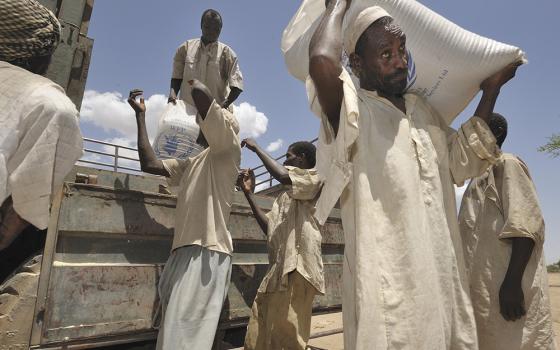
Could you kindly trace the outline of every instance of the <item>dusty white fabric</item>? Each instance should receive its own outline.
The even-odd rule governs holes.
[[[180,45],[174,56],[172,79],[183,79],[180,91],[180,99],[194,106],[191,94],[191,87],[188,83],[189,80],[196,79],[201,81],[207,86],[220,106],[225,102],[229,94],[230,87],[236,87],[243,90],[243,79],[236,54],[230,47],[220,42],[216,42],[206,45],[199,39],[191,39]]]
[[[363,10],[357,14],[356,18],[350,21],[347,27],[344,32],[344,48],[349,55],[355,51],[355,47],[360,37],[367,28],[372,24],[379,19],[383,17],[391,17],[389,13],[382,8],[378,6],[372,6]]]
[[[464,194],[459,217],[461,233],[464,244],[466,264],[470,280],[471,295],[477,323],[480,350],[517,349],[521,350],[540,349],[546,350],[555,349],[546,267],[543,249],[545,227],[535,188],[525,164],[512,154],[503,154],[499,161],[481,176],[472,180]],[[499,291],[509,265],[511,254],[511,243],[507,238],[522,237],[532,239],[535,243],[534,250],[525,270],[522,283],[525,300],[526,316],[515,322],[506,321],[500,314]]]
[[[294,270],[298,272],[320,293],[325,293],[321,247],[322,238],[317,220],[313,216],[315,203],[322,184],[316,169],[303,169],[287,166],[292,183],[287,192],[280,194],[267,214],[268,220],[268,238],[269,270],[260,285],[259,292],[263,293],[287,290],[288,274]]]
[[[166,264],[160,279],[158,290],[161,302],[163,315],[157,341],[156,350],[211,350],[223,304],[227,296],[231,275],[232,266],[230,255],[209,250],[200,246],[194,245],[180,248],[174,251]]]
[[[322,167],[326,172],[326,181],[317,205],[319,217],[323,220],[340,194],[341,213],[345,237],[345,257],[343,271],[343,310],[345,349],[477,349],[476,328],[469,293],[456,214],[454,184],[482,173],[500,153],[494,138],[483,121],[474,116],[455,133],[423,99],[406,93],[406,115],[375,93],[361,89],[356,91],[345,69],[341,75],[344,91],[339,131],[336,138],[319,106],[312,81],[307,84],[312,109],[322,118],[322,148],[328,140],[330,156]]]
[[[48,226],[49,210],[51,197],[61,186],[65,177],[82,154],[82,137],[79,127],[77,110],[62,88],[50,80],[7,63],[0,61],[0,204],[12,194],[15,211],[24,219],[40,229],[44,229]]]
[[[174,237],[172,249],[187,245],[200,245],[212,250],[232,255],[233,249],[231,236],[227,228],[235,185],[239,169],[241,153],[239,139],[237,133],[239,129],[236,119],[228,110],[221,108],[214,100],[204,120],[199,118],[199,125],[208,143],[209,147],[196,156],[185,160],[171,159],[163,160],[164,166],[170,175],[169,181],[172,186],[180,185],[178,194]]]

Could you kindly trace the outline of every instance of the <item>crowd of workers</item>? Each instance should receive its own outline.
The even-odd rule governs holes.
[[[269,268],[255,298],[245,340],[245,349],[305,349],[309,339],[313,296],[325,293],[320,228],[338,200],[344,229],[343,314],[345,349],[538,349],[555,350],[543,250],[544,223],[534,185],[524,162],[500,149],[507,135],[507,119],[493,111],[501,88],[513,77],[520,63],[515,61],[481,82],[482,95],[473,117],[452,131],[422,97],[405,92],[407,80],[406,35],[386,10],[376,6],[365,9],[343,33],[342,20],[352,0],[331,0],[310,43],[308,96],[314,112],[322,118],[321,127],[330,145],[329,163],[321,174],[316,168],[316,148],[304,140],[288,146],[285,163],[279,164],[252,139],[239,140],[239,126],[231,105],[243,91],[243,80],[236,53],[218,40],[222,29],[222,17],[215,9],[203,12],[201,22],[202,36],[182,43],[175,53],[168,104],[179,99],[197,108],[198,141],[205,151],[185,160],[157,158],[148,139],[145,118],[146,109],[141,90],[131,90],[128,101],[136,115],[141,171],[167,177],[170,184],[178,187],[175,229],[171,254],[160,277],[158,289],[163,314],[156,349],[211,349],[231,279],[233,244],[227,226],[236,185],[244,193],[260,228],[268,236]],[[53,14],[34,0],[5,0],[0,3],[0,250],[5,248],[27,225],[46,228],[51,197],[82,153],[82,141],[76,109],[60,87],[42,76],[60,39],[61,25]],[[256,154],[273,177],[287,189],[276,198],[271,210],[265,213],[254,199],[255,178],[251,169],[240,169],[242,147]],[[457,217],[454,185],[461,185],[470,180]],[[348,55],[352,73],[341,64],[343,50]],[[350,73],[359,79],[359,88],[353,86]]]

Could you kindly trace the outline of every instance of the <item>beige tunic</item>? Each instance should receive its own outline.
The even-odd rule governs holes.
[[[207,86],[218,103],[222,105],[226,100],[231,87],[236,87],[243,90],[243,79],[236,54],[230,47],[220,42],[216,42],[206,45],[199,39],[192,39],[185,42],[179,46],[174,56],[172,78],[175,79],[182,79],[179,98],[187,103],[194,105],[191,94],[191,87],[188,83],[189,80],[195,79],[199,80]]]
[[[317,220],[313,217],[314,207],[317,195],[321,188],[321,182],[316,169],[302,169],[294,167],[287,167],[292,184],[287,192],[282,193],[275,201],[271,210],[267,215],[268,219],[268,236],[269,270],[259,288],[259,292],[272,292],[284,290],[287,286],[288,272],[297,271],[321,294],[325,293],[321,247],[322,238]]]
[[[500,153],[493,136],[483,121],[474,116],[457,131],[453,131],[444,124],[436,112],[421,98],[411,94],[406,95],[406,115],[373,92],[356,88],[345,69],[340,77],[343,82],[344,94],[339,132],[335,139],[317,100],[312,80],[308,79],[307,86],[312,109],[323,119],[320,136],[321,163],[318,167],[327,179],[317,205],[319,218],[323,221],[340,194],[342,220],[345,234],[345,255],[343,275],[343,312],[345,349],[401,349],[428,350],[477,348],[475,322],[470,300],[456,213],[454,183],[460,184],[467,178],[481,174]]]
[[[545,226],[535,189],[526,166],[520,159],[510,154],[503,154],[499,161],[481,176],[473,179],[466,190],[462,201],[459,219],[462,238],[464,243],[466,264],[470,279],[471,295],[477,323],[480,350],[519,349],[523,350],[536,349],[555,349],[545,260],[543,251],[544,233]],[[531,239],[535,242],[534,249],[525,271],[522,282],[527,315],[516,322],[508,322],[500,315],[499,291],[509,265],[511,253],[511,242],[506,238],[523,237]]]
[[[0,60],[0,204],[11,194],[16,212],[24,219],[40,229],[45,229],[48,225],[51,196],[59,190],[65,178],[82,154],[83,144],[78,118],[78,112],[61,87],[50,80]]]
[[[233,198],[233,194],[240,163],[240,143],[237,133],[238,128],[236,119],[228,110],[222,109],[214,100],[205,119],[198,119],[199,125],[208,143],[209,147],[195,157],[184,160],[171,159],[163,160],[163,164],[170,175],[169,184],[180,186],[177,201],[175,231],[172,249],[187,245],[200,245],[208,249],[232,255],[233,250],[232,239],[227,227]]]

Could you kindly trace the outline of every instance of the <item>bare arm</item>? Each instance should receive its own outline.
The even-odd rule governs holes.
[[[22,219],[13,208],[13,203],[11,195],[3,202],[0,208],[0,252],[5,249],[9,247],[11,244],[19,235],[29,224],[26,220]]]
[[[496,102],[502,86],[515,76],[516,70],[523,63],[518,62],[510,64],[498,72],[483,81],[480,86],[483,93],[480,101],[474,114],[488,123],[491,115],[492,115],[494,108]]]
[[[258,145],[255,140],[249,138],[242,141],[241,147],[245,147],[252,151],[256,153],[263,163],[266,169],[268,170],[272,177],[282,184],[287,185],[291,185],[292,183],[291,179],[290,179],[288,170],[284,166],[280,164]]]
[[[512,245],[512,250],[508,269],[500,289],[499,295],[500,305],[500,312],[506,321],[515,321],[523,317],[526,313],[522,283],[523,274],[532,254],[534,246],[534,241],[529,238],[520,237],[510,238]]]
[[[176,79],[172,78],[171,81],[170,86],[170,90],[168,99],[168,103],[171,102],[175,104],[176,102],[177,96],[178,94],[183,80],[181,79]]]
[[[163,165],[162,161],[158,159],[149,141],[145,120],[145,114],[146,108],[142,97],[139,102],[135,99],[143,93],[141,90],[132,90],[129,95],[128,102],[135,111],[138,131],[138,141],[137,139],[139,157],[142,171],[147,173],[169,177],[170,175]]]
[[[199,81],[195,79],[188,82],[192,87],[191,94],[196,107],[199,114],[203,120],[205,119],[209,109],[214,99],[209,89],[204,84]]]
[[[239,97],[242,92],[242,90],[236,87],[233,86],[230,88],[230,92],[226,100],[222,106],[223,108],[227,108]]]
[[[255,180],[253,171],[249,169],[241,171],[238,177],[237,184],[243,191],[248,202],[251,208],[258,223],[265,235],[267,235],[268,231],[268,219],[266,215],[262,209],[256,205],[253,193]]]
[[[341,57],[342,55],[342,22],[347,9],[352,1],[348,0],[333,0],[327,3],[327,8],[321,21],[311,40],[309,48],[309,74],[314,83],[316,89],[319,102],[321,106],[336,134],[338,131],[340,117],[340,113],[343,97],[343,87],[342,82],[339,78],[342,71]]]

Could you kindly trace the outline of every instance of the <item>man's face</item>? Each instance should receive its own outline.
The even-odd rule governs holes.
[[[291,166],[300,168],[304,169],[306,164],[305,160],[305,157],[302,155],[298,155],[290,148],[289,148],[286,154],[286,158],[283,164],[285,166]]]
[[[408,60],[406,48],[406,36],[401,32],[399,27],[394,26],[372,25],[364,33],[366,41],[360,54],[355,53],[350,55],[351,64],[355,71],[359,75],[361,87],[370,90],[376,90],[386,94],[394,95],[398,95],[403,93],[406,87],[408,70]]]
[[[222,26],[222,22],[220,17],[214,16],[210,14],[206,14],[203,18],[201,23],[202,37],[205,42],[209,43],[217,41],[221,32]]]

